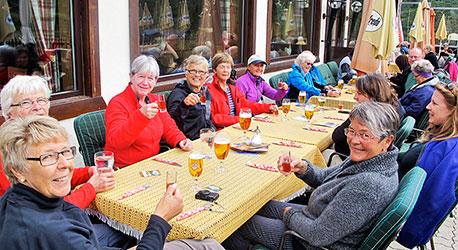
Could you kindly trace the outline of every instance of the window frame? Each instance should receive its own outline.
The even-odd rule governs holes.
[[[256,4],[256,0],[242,0],[242,12],[247,13],[242,15],[242,27],[241,29],[245,35],[241,39],[242,46],[241,57],[241,63],[234,65],[234,68],[237,72],[237,76],[240,76],[245,73],[248,56],[255,53],[255,49],[256,15],[255,17]],[[129,10],[130,46],[130,62],[140,54],[139,41],[139,7],[138,0],[129,0]],[[176,74],[160,76],[157,84],[153,90],[153,92],[169,91],[173,89],[177,83],[185,78],[184,72]]]
[[[50,116],[60,120],[73,118],[81,114],[97,110],[106,108],[106,104],[101,95],[100,72],[99,51],[98,0],[73,0],[73,11],[74,33],[73,41],[75,45],[74,49],[75,51],[74,55],[75,65],[74,69],[75,75],[76,90],[68,91],[52,94],[51,101]],[[5,121],[2,115],[0,119],[0,125]]]
[[[272,40],[272,24],[273,0],[268,0],[267,32],[266,37],[266,61],[270,64],[266,69],[265,73],[269,73],[290,68],[294,62],[297,55],[294,55],[277,58],[272,60],[270,57],[271,44]],[[311,45],[311,52],[318,57],[319,53],[320,39],[320,26],[323,18],[324,21],[325,16],[321,17],[321,5],[322,1],[328,1],[326,0],[311,0],[314,5],[312,10],[313,12],[313,24],[318,24],[313,27],[312,39],[310,39]],[[321,62],[324,63],[324,59],[320,58]]]

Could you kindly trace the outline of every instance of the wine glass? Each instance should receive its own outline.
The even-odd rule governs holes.
[[[99,174],[103,173],[99,170],[102,168],[113,168],[114,162],[114,153],[111,151],[99,151],[94,154],[94,162],[97,169],[97,173]]]
[[[157,105],[158,103],[159,111],[162,113],[167,112],[166,103],[166,99],[164,94],[158,94],[157,97],[158,95],[158,100]]]
[[[215,135],[216,131],[212,128],[203,128],[201,129],[200,130],[200,138],[203,142],[207,144],[210,149],[212,148],[213,142]],[[202,152],[204,152],[205,156],[205,158],[211,159],[211,157],[212,157],[210,153],[205,153],[205,152],[209,152],[206,150],[202,150]]]
[[[285,115],[285,120],[287,120],[287,115],[290,110],[291,106],[290,99],[286,98],[285,97],[282,101],[282,110]]]
[[[326,94],[324,93],[320,93],[320,95],[318,97],[318,104],[320,107],[320,112],[323,112],[324,110],[323,108],[326,102]]]
[[[220,161],[220,165],[217,169],[217,172],[221,173],[225,171],[225,167],[223,166],[223,162],[227,157],[229,153],[230,147],[230,139],[229,135],[225,132],[221,131],[216,134],[214,141],[214,151],[215,155]]]
[[[311,121],[314,115],[314,111],[315,107],[313,105],[309,104],[307,104],[304,109],[304,114],[306,118],[307,122],[307,127],[310,127]]]
[[[198,184],[198,177],[202,174],[204,161],[204,157],[205,156],[200,153],[196,152],[193,152],[189,154],[188,161],[188,170],[191,176],[194,177],[195,183],[193,187],[194,190],[200,190],[200,188]]]
[[[300,91],[299,94],[298,99],[301,107],[302,106],[303,106],[306,101],[306,91]]]
[[[239,115],[239,124],[244,134],[243,137],[243,141],[248,144],[247,142],[248,140],[246,133],[249,128],[251,123],[252,113],[250,108],[248,108],[244,107],[246,108],[241,108]]]

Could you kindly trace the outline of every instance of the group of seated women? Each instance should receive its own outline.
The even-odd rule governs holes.
[[[247,249],[253,244],[260,243],[272,249],[277,249],[285,230],[294,230],[306,240],[300,242],[287,237],[284,249],[297,249],[321,247],[339,249],[355,249],[362,243],[380,214],[396,195],[399,177],[416,164],[425,169],[428,175],[417,205],[399,237],[399,241],[409,247],[424,244],[455,202],[455,183],[458,173],[455,167],[458,163],[457,153],[458,117],[457,104],[458,88],[455,83],[434,85],[435,90],[427,109],[430,115],[428,128],[418,144],[400,157],[393,142],[401,120],[405,115],[405,110],[382,75],[371,74],[357,79],[355,100],[359,103],[351,112],[348,120],[334,132],[335,145],[347,156],[342,163],[326,169],[318,168],[308,162],[286,154],[278,158],[278,169],[285,175],[294,174],[314,189],[307,204],[298,204],[270,201],[222,244],[228,249]],[[223,249],[214,239],[166,241],[166,237],[171,228],[167,222],[183,210],[183,199],[177,185],[169,186],[157,206],[139,243],[102,223],[93,223],[83,211],[95,197],[96,193],[115,188],[114,170],[104,169],[97,172],[93,167],[75,168],[73,160],[77,149],[68,144],[68,133],[55,119],[48,117],[50,93],[45,81],[38,77],[18,76],[9,82],[1,92],[2,111],[6,121],[0,128],[0,149],[3,166],[0,173],[0,185],[3,197],[0,201],[0,241],[12,248],[43,248],[56,249],[72,247],[78,249],[111,247],[124,248],[136,245],[140,249]],[[208,61],[199,55],[190,56],[185,62],[186,80],[178,84],[167,99],[167,112],[159,108],[159,96],[151,93],[158,80],[159,68],[154,58],[139,55],[132,63],[129,82],[123,92],[111,99],[106,110],[106,149],[115,152],[115,165],[121,168],[158,154],[161,141],[185,151],[192,150],[192,140],[198,138],[200,128],[213,128],[220,129],[238,122],[238,115],[242,107],[249,107],[254,114],[277,112],[277,105],[260,103],[262,94],[274,100],[280,100],[292,91],[306,85],[308,96],[331,91],[325,84],[316,87],[319,78],[309,81],[315,58],[305,51],[297,59],[287,84],[281,84],[278,90],[272,88],[261,78],[266,62],[258,56],[250,57],[246,73],[233,85],[228,83],[233,65],[232,57],[225,53],[217,53],[212,60],[213,79],[208,83]],[[286,173],[282,167],[287,161],[292,170]],[[203,92],[205,103],[199,99]],[[28,232],[27,237],[23,237],[24,230]]]

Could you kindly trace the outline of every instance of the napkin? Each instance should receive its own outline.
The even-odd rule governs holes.
[[[330,116],[326,116],[326,117],[323,118],[325,119],[338,120],[343,121],[347,119],[343,118]]]
[[[303,148],[301,147],[303,146],[293,141],[281,140],[283,141],[273,142],[273,144],[283,146],[299,148]]]
[[[152,160],[167,164],[171,165],[176,166],[182,167],[182,164],[179,163],[174,161],[168,160],[162,158],[156,157],[155,156]]]
[[[257,121],[270,123],[274,123],[273,121],[267,118],[261,117],[254,117],[253,120]]]
[[[323,128],[316,128],[307,126],[303,128],[305,130],[318,132],[322,132],[327,133],[327,130]]]
[[[259,169],[274,172],[278,172],[278,169],[272,165],[266,164],[262,164],[254,163],[250,161],[245,164],[250,167]]]

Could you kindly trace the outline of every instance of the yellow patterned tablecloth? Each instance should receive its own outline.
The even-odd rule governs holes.
[[[222,188],[218,202],[226,208],[223,213],[204,211],[181,221],[171,220],[172,228],[167,240],[183,238],[191,238],[200,239],[211,237],[221,242],[225,239],[257,212],[266,203],[272,199],[282,199],[303,191],[305,187],[304,183],[293,175],[286,177],[277,172],[270,172],[249,167],[244,164],[249,161],[262,164],[270,164],[275,166],[279,155],[283,152],[291,151],[291,154],[297,157],[304,157],[317,165],[324,166],[324,160],[318,148],[312,145],[302,144],[302,148],[287,147],[270,144],[268,153],[254,154],[238,153],[231,150],[228,157],[223,163],[227,170],[223,173],[217,173],[216,168],[220,162],[215,158],[204,160],[204,170],[198,181],[199,186],[215,185]],[[147,159],[115,172],[116,184],[115,189],[98,194],[92,208],[88,212],[96,215],[109,225],[135,237],[140,238],[147,225],[150,215],[154,212],[156,205],[165,191],[165,174],[167,170],[174,170],[178,172],[177,184],[184,198],[184,211],[189,211],[202,206],[207,202],[194,199],[195,190],[193,190],[194,180],[188,172],[187,163],[189,152],[173,149],[158,156],[181,163],[183,167],[173,166]],[[145,184],[150,184],[150,188],[119,201],[121,194]],[[140,177],[140,170],[159,170],[162,175],[153,177]],[[228,130],[233,140],[243,134],[239,129]],[[198,149],[205,148],[202,142],[194,141],[194,147]],[[264,142],[271,143],[279,140],[263,136]]]
[[[259,127],[263,135],[273,138],[290,140],[317,146],[322,151],[329,147],[333,142],[331,136],[334,129],[333,127],[314,126],[313,124],[323,122],[332,122],[339,126],[342,123],[348,118],[348,114],[338,113],[336,109],[328,109],[322,112],[318,111],[315,111],[312,121],[312,128],[321,128],[327,131],[325,132],[321,132],[306,130],[303,129],[307,124],[305,120],[303,107],[292,105],[291,111],[287,115],[287,121],[284,121],[284,114],[280,112],[279,116],[275,117],[272,115],[266,115],[275,123],[269,123],[256,121],[252,121],[251,128]],[[232,131],[236,129],[231,127]]]
[[[344,109],[348,109],[351,110],[357,103],[354,99],[354,94],[356,90],[354,86],[350,86],[346,85],[341,92],[341,95],[338,97],[326,97],[326,102],[323,106],[329,107],[338,108],[340,103],[341,104],[342,104]],[[312,96],[309,101],[311,103],[315,105],[318,105],[318,97],[316,96]]]

